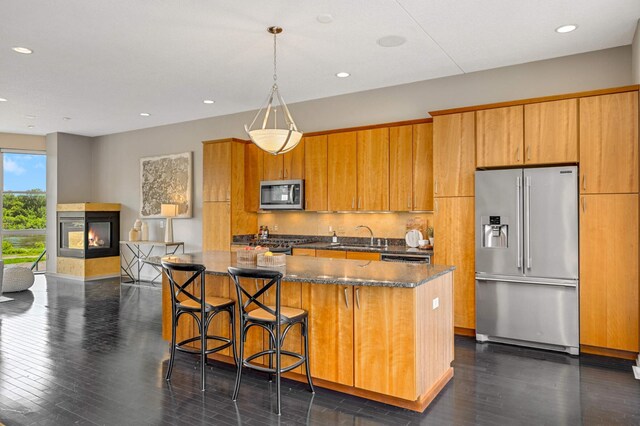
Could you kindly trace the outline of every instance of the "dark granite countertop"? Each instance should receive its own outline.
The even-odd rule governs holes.
[[[425,250],[409,247],[404,244],[390,244],[386,247],[382,246],[381,247],[375,246],[362,246],[352,245],[348,243],[341,243],[335,244],[324,242],[313,242],[311,243],[305,243],[294,245],[293,248],[304,248],[326,250],[336,250],[362,252],[386,253],[391,254],[420,254],[433,256],[433,249]],[[348,248],[342,247],[340,246],[343,245],[348,246]]]
[[[219,275],[226,275],[228,266],[263,269],[275,269],[281,271],[284,275],[284,281],[322,284],[395,287],[404,288],[415,288],[454,270],[454,266],[434,265],[419,263],[405,263],[336,259],[296,256],[287,256],[287,266],[276,268],[266,268],[258,267],[254,264],[238,263],[235,252],[217,251],[209,251],[182,255],[156,256],[147,258],[145,262],[153,265],[160,266],[162,258],[174,262],[196,263],[205,265],[208,274]]]

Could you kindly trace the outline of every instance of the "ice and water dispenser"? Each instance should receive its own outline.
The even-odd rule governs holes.
[[[482,246],[484,248],[508,248],[508,235],[509,229],[508,219],[503,216],[481,216],[481,224]]]

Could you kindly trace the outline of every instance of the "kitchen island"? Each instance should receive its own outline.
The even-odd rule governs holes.
[[[448,266],[288,256],[286,267],[278,268],[284,275],[281,293],[282,304],[307,310],[309,314],[309,353],[311,374],[316,385],[416,411],[422,412],[453,376],[453,268]],[[234,252],[212,251],[207,252],[164,257],[173,262],[202,263],[206,268],[206,291],[208,295],[236,299],[235,289],[227,273],[228,266],[255,268],[255,265],[238,263]],[[171,331],[170,295],[167,280],[163,276],[163,338],[170,341]],[[254,327],[248,331],[245,354],[261,351],[267,341],[261,330]],[[194,335],[196,328],[192,320],[184,315],[178,327],[178,340]],[[301,352],[302,344],[299,327],[288,333],[284,348]],[[231,335],[227,319],[221,316],[211,324],[210,332],[225,336]],[[296,380],[306,381],[302,366],[283,376]],[[216,360],[233,363],[228,349],[212,356]],[[273,291],[263,294],[266,304],[274,303],[275,295]],[[257,289],[262,283],[249,279],[245,284]],[[150,258],[148,262],[159,264],[160,258]],[[283,365],[290,361],[283,357]]]

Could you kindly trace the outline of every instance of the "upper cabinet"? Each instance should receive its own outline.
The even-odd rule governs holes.
[[[434,179],[433,190],[436,197],[460,196],[474,196],[474,174],[476,165],[475,146],[475,112],[469,112],[463,113],[435,116],[433,122],[433,175]]]
[[[414,125],[398,126],[389,128],[390,143],[389,156],[389,210],[394,211],[429,211],[433,209],[433,127],[432,122]]]
[[[520,165],[524,163],[523,148],[524,133],[523,116],[523,106],[515,106],[476,111],[477,128],[476,143],[477,167],[490,167],[516,165]]]
[[[308,137],[303,138],[305,146],[304,166],[305,184],[305,209],[308,211],[327,211],[328,176],[327,172],[328,162],[328,151],[327,142],[328,138],[325,134],[320,136]]]
[[[349,211],[357,209],[357,137],[357,132],[342,132],[328,135],[328,210],[335,211]]]
[[[357,132],[357,209],[367,211],[382,211],[389,210],[389,128],[380,128],[378,129],[366,130]]]
[[[260,182],[263,178],[263,165],[262,150],[252,143],[247,143],[245,146],[245,165],[244,169],[245,179],[245,194],[244,205],[246,211],[254,212],[258,211],[260,203]]]
[[[231,159],[232,141],[225,141],[223,142],[205,143],[203,146],[203,202],[209,202],[230,201],[231,197]]]
[[[524,164],[531,164],[578,163],[578,99],[572,99],[563,100],[530,104],[524,106]]]
[[[294,149],[284,154],[274,155],[264,152],[263,153],[264,180],[281,180],[304,179],[304,168],[305,148],[303,139]]]
[[[580,98],[580,169],[581,175],[580,192],[584,194],[593,193],[631,193],[638,192],[638,91]]]

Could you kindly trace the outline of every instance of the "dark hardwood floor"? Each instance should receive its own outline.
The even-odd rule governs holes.
[[[160,337],[160,290],[156,288],[124,285],[112,280],[84,284],[66,280],[38,277],[36,285],[30,291],[8,295],[15,301],[0,303],[0,423],[8,425],[40,425],[101,424],[114,425],[215,424],[317,424],[398,425],[402,424],[465,425],[479,424],[500,425],[535,424],[560,425],[595,424],[640,424],[640,381],[634,380],[630,362],[591,356],[575,358],[566,355],[494,344],[479,345],[471,338],[456,337],[455,376],[426,412],[421,414],[318,388],[314,397],[302,385],[288,380],[283,383],[283,416],[273,415],[274,390],[262,374],[245,374],[237,405],[230,400],[234,379],[232,366],[216,365],[209,368],[207,392],[200,392],[197,360],[185,354],[178,354],[171,387],[162,379],[167,364],[168,346]]]

